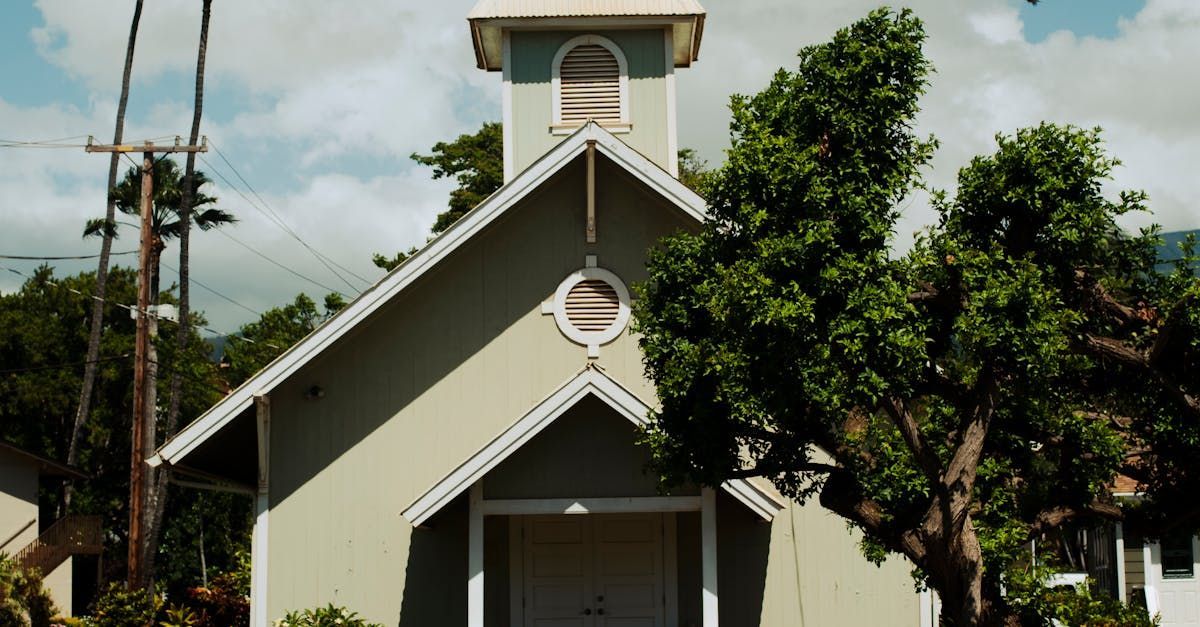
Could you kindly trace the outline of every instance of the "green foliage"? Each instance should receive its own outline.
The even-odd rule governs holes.
[[[169,495],[164,519],[170,521],[161,536],[156,563],[156,582],[169,597],[176,598],[190,589],[201,585],[208,577],[214,588],[227,586],[217,586],[213,575],[226,570],[240,574],[242,567],[248,568],[248,554],[253,526],[252,501],[242,495],[202,490],[168,485]],[[207,566],[207,573],[201,573],[201,563]],[[234,584],[234,590],[241,590],[239,581]]]
[[[250,608],[247,581],[245,589],[241,588],[243,582],[241,576],[235,573],[227,573],[214,578],[208,587],[197,587],[187,590],[185,605],[194,612],[197,627],[237,627],[249,625]]]
[[[200,627],[202,619],[200,614],[193,609],[186,606],[176,605],[172,605],[163,611],[164,617],[158,621],[158,627]]]
[[[411,247],[407,252],[403,251],[398,251],[393,257],[389,258],[379,253],[375,253],[372,258],[373,265],[388,272],[397,267],[418,251],[417,247]]]
[[[655,466],[668,483],[695,481],[714,486],[735,473],[761,473],[789,497],[819,500],[865,533],[864,551],[874,562],[900,551],[918,563],[951,608],[967,582],[980,580],[987,611],[1006,614],[1000,580],[1018,564],[1029,540],[1068,522],[1093,516],[1120,517],[1106,489],[1118,471],[1140,478],[1153,497],[1146,516],[1196,521],[1200,444],[1200,284],[1191,271],[1156,274],[1155,230],[1129,234],[1116,224],[1121,215],[1145,210],[1145,194],[1127,191],[1110,200],[1102,191],[1117,161],[1106,155],[1098,131],[1046,124],[997,137],[997,150],[960,170],[956,195],[931,193],[940,218],[903,257],[889,249],[900,208],[916,189],[936,143],[916,136],[912,125],[930,68],[921,50],[924,32],[912,13],[881,10],[837,33],[831,42],[802,49],[796,72],[780,70],[762,92],[732,99],[732,143],[727,162],[704,183],[713,216],[698,233],[672,236],[650,253],[649,279],[634,307],[647,369],[657,388],[662,407],[645,439],[655,449]],[[1083,597],[1069,615],[1094,617],[1104,604]],[[965,547],[977,543],[983,562],[973,569]]]
[[[16,292],[0,295],[0,369],[15,370],[0,376],[0,439],[54,459],[65,460],[85,362],[94,279],[94,272],[56,278],[51,267],[42,266]],[[44,518],[52,519],[66,513],[103,515],[106,550],[104,562],[108,579],[124,577],[128,518],[130,422],[132,399],[132,363],[135,323],[119,304],[136,303],[136,274],[128,268],[114,267],[109,274],[94,403],[86,421],[77,464],[91,478],[76,483],[68,512],[62,511],[61,483],[46,483],[38,499]],[[187,423],[221,397],[217,367],[209,359],[210,347],[194,331],[183,354],[177,349],[173,325],[156,339],[161,373],[165,375],[178,370],[186,375],[181,420]],[[162,303],[174,303],[173,295],[164,291],[159,298]],[[203,316],[192,314],[197,324],[204,324]],[[167,518],[167,534],[175,520]]]
[[[710,173],[707,162],[701,159],[694,149],[688,148],[679,149],[677,156],[679,179],[684,185],[698,193],[703,193],[703,187]]]
[[[1052,625],[1051,621],[1057,621],[1062,625],[1076,625],[1094,627],[1153,627],[1159,624],[1158,618],[1150,618],[1143,607],[1126,605],[1108,596],[1092,594],[1090,582],[1078,589],[1068,586],[1048,587],[1045,581],[1056,571],[1048,568],[1039,568],[1035,570],[1016,570],[1007,577],[1008,597],[1024,625]]]
[[[383,627],[374,623],[368,623],[362,619],[354,612],[330,604],[324,607],[313,610],[294,611],[289,613],[283,618],[275,621],[274,627]]]
[[[153,230],[163,240],[177,239],[183,227],[179,217],[182,208],[184,185],[184,173],[173,160],[164,158],[154,161],[154,209],[152,218]],[[215,203],[217,199],[202,193],[201,188],[210,182],[204,173],[198,171],[193,173],[193,203],[191,217],[193,225],[205,231],[236,222],[236,218],[226,211],[206,206]],[[140,168],[130,168],[111,193],[120,212],[137,219],[140,215],[142,175]],[[117,224],[109,224],[103,219],[93,219],[88,222],[84,232],[85,236],[101,235],[106,232],[117,235]]]
[[[43,587],[41,575],[36,570],[30,571],[23,570],[7,555],[0,553],[0,627],[48,627],[56,611],[52,601]]]
[[[418,163],[433,168],[433,178],[454,177],[460,186],[451,192],[447,211],[439,214],[432,228],[433,234],[439,234],[489,196],[503,184],[503,141],[502,124],[495,122],[487,122],[475,134],[463,134],[451,142],[439,142],[432,147],[432,155],[411,154],[411,158]]]
[[[162,606],[162,599],[145,590],[128,590],[122,583],[112,583],[95,602],[90,619],[90,624],[96,627],[126,627],[154,625],[156,617]]]
[[[346,305],[336,294],[325,297],[323,311],[318,310],[316,303],[304,294],[298,294],[292,303],[266,311],[259,320],[242,326],[238,335],[250,341],[242,341],[232,338],[225,348],[224,362],[227,366],[227,374],[230,384],[236,386],[264,367],[287,349],[313,331],[316,327]]]

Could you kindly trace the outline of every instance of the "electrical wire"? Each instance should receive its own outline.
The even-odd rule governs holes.
[[[138,310],[138,307],[124,304],[83,292],[57,282],[51,279],[46,279],[46,282],[88,299],[94,300],[133,312],[137,312],[148,317],[154,317],[158,320],[178,324],[178,321],[160,315],[154,312]],[[201,329],[221,338],[256,344],[261,344],[281,351],[286,348],[264,341],[260,342],[240,335],[225,333],[207,326],[194,323],[190,324],[194,328]],[[33,279],[30,275],[8,266],[0,265],[0,268],[28,279]]]
[[[93,255],[63,256],[38,256],[8,255],[0,254],[0,259],[21,260],[41,260],[46,261],[69,260],[81,260],[98,258],[102,255],[97,254]],[[139,252],[136,250],[129,250],[131,251],[111,252],[108,255],[115,256],[133,254]]]
[[[221,298],[232,304],[237,306],[251,313],[261,317],[262,313],[251,308],[220,292],[189,275],[189,282],[196,285]],[[160,266],[164,267],[170,271],[178,273],[179,271],[168,264],[164,262],[160,261]]]
[[[330,258],[317,250],[309,244],[292,228],[283,219],[257,192],[254,188],[227,158],[215,143],[210,141],[209,144],[226,165],[262,205],[261,210],[256,204],[250,203],[289,235],[295,239],[334,274],[349,285],[349,283],[328,264],[332,264],[369,286],[373,282],[368,280]],[[201,155],[201,160],[216,173],[216,168]],[[221,177],[232,187],[228,180]],[[358,289],[354,286],[350,285],[351,289]]]
[[[29,373],[43,371],[84,366],[84,365],[114,361],[131,357],[130,353],[98,358],[94,360],[88,360],[76,362],[54,364],[41,366],[0,370],[0,375]]]
[[[336,293],[344,297],[349,298],[347,295],[336,289],[326,285],[308,277],[289,267],[271,258],[260,251],[220,229],[216,229],[217,232],[238,244],[249,251],[278,267],[297,277],[309,282],[330,292]]]

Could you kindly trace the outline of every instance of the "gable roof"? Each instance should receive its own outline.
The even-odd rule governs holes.
[[[25,450],[5,442],[0,441],[0,453],[7,453],[38,469],[39,475],[52,476],[74,479],[85,479],[89,477],[81,471],[74,467]]]
[[[427,491],[401,513],[414,527],[422,524],[536,436],[586,396],[592,395],[600,399],[636,426],[649,425],[650,406],[603,372],[599,367],[590,364],[532,408],[523,416]],[[744,478],[724,482],[721,487],[763,519],[769,521],[786,506],[784,502]]]
[[[670,174],[593,122],[589,122],[539,159],[403,263],[357,297],[348,305],[216,404],[160,447],[150,463],[176,464],[202,443],[252,407],[255,396],[267,394],[332,345],[448,256],[525,198],[586,150],[589,142],[594,142],[596,150],[698,222],[706,217],[704,200]]]

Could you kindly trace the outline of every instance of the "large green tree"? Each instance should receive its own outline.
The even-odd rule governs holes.
[[[57,278],[50,267],[41,267],[16,292],[0,295],[0,439],[55,459],[66,460],[74,427],[75,405],[88,355],[88,330],[96,282],[94,272]],[[129,474],[133,352],[135,324],[124,305],[136,302],[136,272],[119,266],[108,272],[103,331],[96,358],[95,400],[77,445],[77,464],[90,478],[74,484],[74,494],[65,513],[96,514],[104,516],[105,540],[105,578],[123,580],[127,551]],[[182,373],[188,382],[180,399],[183,417],[189,421],[220,398],[222,389],[216,365],[209,359],[210,347],[193,331],[181,352],[173,334],[166,334],[156,340],[161,371]],[[38,499],[47,520],[61,515],[62,501],[51,486]],[[165,291],[159,298],[166,303],[174,302],[173,295]],[[180,521],[167,519],[167,530]],[[197,314],[193,321],[203,325],[205,320]]]
[[[762,93],[732,99],[732,143],[727,163],[705,183],[712,216],[698,233],[672,236],[650,254],[649,279],[635,308],[647,369],[658,390],[662,406],[648,435],[660,473],[670,482],[693,480],[714,486],[731,477],[764,476],[795,500],[815,499],[862,531],[867,556],[905,555],[943,601],[943,625],[1042,624],[1052,619],[1033,578],[1020,576],[1028,542],[1073,524],[1125,515],[1108,494],[1117,471],[1139,478],[1155,504],[1182,506],[1164,521],[1196,514],[1196,500],[1172,498],[1195,489],[1200,439],[1200,313],[1200,287],[1190,273],[1156,275],[1153,233],[1128,234],[1115,224],[1121,214],[1143,210],[1144,195],[1129,192],[1112,201],[1100,192],[1116,162],[1105,154],[1097,132],[1048,124],[999,137],[997,153],[977,158],[961,171],[956,195],[932,194],[940,219],[905,256],[891,250],[899,210],[916,189],[936,144],[913,133],[913,120],[931,68],[922,51],[924,28],[912,13],[880,10],[836,34],[831,42],[802,49],[796,71],[779,71]]]

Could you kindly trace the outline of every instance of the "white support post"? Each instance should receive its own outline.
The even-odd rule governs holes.
[[[482,483],[477,481],[470,489],[469,502],[468,558],[467,607],[467,627],[484,627],[484,522],[482,502]]]
[[[719,627],[718,609],[718,582],[716,495],[712,488],[702,488],[701,525],[702,557],[702,627]]]
[[[1117,584],[1117,598],[1124,603],[1128,601],[1126,591],[1126,570],[1124,551],[1123,522],[1116,522],[1114,532],[1115,539]]]
[[[270,623],[267,611],[269,486],[270,402],[269,395],[259,394],[254,397],[256,413],[256,424],[258,451],[258,477],[255,499],[255,520],[252,537],[251,559],[252,577],[251,600],[251,626],[256,627],[268,627]]]

